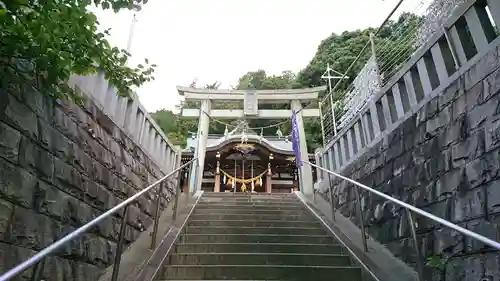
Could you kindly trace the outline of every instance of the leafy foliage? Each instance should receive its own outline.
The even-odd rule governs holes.
[[[111,47],[105,37],[110,31],[98,32],[97,28],[99,24],[95,15],[86,9],[89,5],[93,4],[104,9],[112,9],[116,12],[122,9],[139,9],[148,0],[4,0],[0,0],[0,57],[2,65],[7,65],[4,70],[6,80],[21,74],[24,78],[37,81],[37,86],[50,95],[59,98],[78,98],[77,94],[66,84],[72,74],[85,75],[101,70],[110,83],[116,87],[119,94],[126,96],[130,94],[133,88],[153,79],[152,75],[156,64],[149,65],[148,60],[134,68],[129,68],[127,64],[130,54],[115,47]]]
[[[324,72],[328,63],[334,69],[342,73],[346,71],[355,59],[361,52],[363,48],[370,40],[370,33],[375,33],[375,28],[368,28],[363,30],[349,31],[345,31],[341,35],[333,34],[321,42],[314,57],[308,65],[297,74],[297,83],[303,87],[314,87],[326,84],[324,80],[320,78]],[[377,46],[383,40],[384,49],[390,49],[399,54],[405,52],[406,56],[401,54],[401,61],[397,62],[391,61],[391,65],[396,68],[413,51],[408,46],[408,37],[412,37],[411,34],[415,32],[415,27],[419,24],[422,19],[417,16],[410,13],[403,13],[397,21],[389,21],[380,31],[374,40]],[[352,83],[357,74],[363,67],[365,63],[371,55],[370,48],[367,48],[351,70],[347,74],[350,78],[345,80],[339,85],[337,94],[334,98],[339,98],[341,93],[347,89],[348,85]],[[378,61],[380,69],[386,69],[385,61]]]
[[[377,54],[377,61],[381,77],[386,77],[383,79],[388,79],[393,75],[395,71],[399,70],[402,65],[405,64],[417,47],[416,42],[418,39],[418,34],[416,31],[422,24],[424,20],[423,18],[410,13],[403,13],[396,22],[392,23],[381,31],[381,36],[378,36],[375,41],[378,46],[383,45],[381,54]],[[382,44],[382,40],[389,37],[393,40],[385,40]]]
[[[364,30],[346,31],[339,35],[334,33],[320,43],[315,55],[307,66],[297,74],[290,71],[284,71],[279,75],[267,75],[264,70],[251,71],[239,78],[236,89],[285,89],[314,87],[324,85],[326,81],[321,78],[328,63],[334,69],[340,72],[346,71],[370,39],[370,33],[374,33],[375,29],[369,28]],[[398,48],[403,37],[413,30],[419,18],[411,14],[403,14],[397,21],[389,22],[381,31],[377,39]],[[309,151],[313,152],[315,148],[322,146],[321,124],[319,118],[305,119],[305,129]],[[343,93],[362,68],[371,54],[368,50],[362,56],[347,75],[352,78],[343,82],[338,89],[335,99],[341,99]],[[277,123],[282,120],[249,120],[251,127],[262,127]],[[220,102],[212,107],[229,109],[242,107],[241,103],[229,102]],[[211,133],[222,134],[226,126],[211,122]],[[152,113],[156,120],[160,123],[168,122],[165,115],[160,112]],[[182,127],[162,127],[167,133],[183,131]],[[280,129],[286,135],[291,132],[290,122],[282,125]],[[288,105],[274,104],[276,105],[261,105],[260,108],[289,108]],[[264,135],[270,135],[275,134],[276,128],[264,129]],[[180,108],[198,108],[195,103],[185,103]],[[405,52],[412,52],[402,48],[407,46],[401,46],[401,50]],[[189,125],[190,130],[197,128]],[[195,80],[190,86],[196,86]],[[411,21],[405,19],[412,16]],[[193,122],[180,119],[184,122]],[[180,136],[185,139],[187,135]],[[405,63],[401,61],[396,63]]]
[[[435,255],[428,257],[427,260],[426,265],[430,267],[435,268],[442,271],[443,270],[445,269],[447,259],[443,257]]]
[[[178,114],[174,114],[172,111],[163,109],[165,110],[160,110],[153,113],[152,116],[156,122],[165,133],[170,141],[175,145],[180,145],[181,147],[185,147],[187,138],[191,132],[196,132],[197,128],[197,120],[188,120],[184,119]]]
[[[236,89],[243,90],[249,89],[260,90],[283,89],[289,89],[293,88],[295,81],[295,74],[290,71],[284,71],[279,75],[272,75],[268,76],[264,70],[253,71],[249,72],[239,79]],[[269,127],[275,124],[287,120],[262,120],[254,119],[248,121],[251,128],[263,128],[261,132],[265,135],[273,135],[277,132],[277,127]],[[258,106],[261,109],[285,109],[290,108],[288,104],[263,104]],[[286,134],[290,131],[290,126],[286,126],[289,124],[283,124],[280,129]]]

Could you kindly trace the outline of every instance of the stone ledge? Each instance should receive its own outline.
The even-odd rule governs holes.
[[[398,281],[402,280],[411,281],[417,281],[418,277],[416,272],[402,261],[398,259],[383,245],[372,239],[368,239],[368,252],[363,252],[363,245],[361,239],[361,233],[358,227],[347,218],[337,211],[335,214],[335,220],[332,220],[332,214],[329,203],[320,196],[316,195],[314,199],[307,197],[307,198],[302,195],[297,195],[305,201],[308,206],[315,210],[334,232],[337,237],[373,272],[380,280],[387,281]]]
[[[157,252],[159,248],[164,247],[165,242],[170,243],[169,237],[172,235],[169,231],[172,226],[172,215],[173,201],[172,204],[162,212],[160,218],[157,239],[157,247],[154,251],[149,249],[151,241],[152,225],[133,243],[129,247],[122,256],[118,280],[129,281],[136,280],[136,278],[139,274],[144,273],[143,269],[147,267],[151,259],[157,258],[162,255]],[[197,196],[188,197],[188,194],[182,193],[179,199],[179,207],[178,218],[174,225],[177,226],[187,220],[189,212],[196,202]],[[107,281],[111,280],[113,266],[109,266],[100,278],[99,281]]]

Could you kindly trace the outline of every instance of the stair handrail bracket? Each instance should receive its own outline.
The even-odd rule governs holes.
[[[422,259],[418,245],[417,238],[416,229],[412,213],[413,212],[425,217],[433,221],[450,228],[468,237],[481,242],[497,250],[500,250],[500,243],[491,239],[462,227],[451,222],[434,215],[414,206],[399,200],[356,181],[342,175],[307,161],[302,161],[303,163],[334,176],[349,182],[355,185],[356,199],[359,210],[359,215],[362,216],[362,213],[359,194],[359,188],[366,190],[404,208],[407,212],[408,218],[410,224],[413,243],[416,251],[417,259],[417,268],[420,280],[423,280],[423,268]],[[364,247],[364,251],[367,251],[367,237],[364,231],[364,225],[362,217],[359,217],[362,234],[362,240]],[[330,181],[329,186],[330,197],[332,198],[333,188]],[[333,210],[333,201],[330,203]]]
[[[158,186],[163,186],[173,175],[178,174],[178,179],[175,196],[173,210],[173,217],[172,226],[175,221],[177,212],[179,195],[181,191],[181,182],[182,170],[186,167],[194,163],[199,158],[194,158],[187,162],[122,202],[102,214],[91,221],[80,227],[42,250],[25,261],[16,266],[0,276],[0,281],[7,281],[17,276],[29,268],[36,265],[33,271],[31,280],[39,280],[39,276],[43,268],[43,263],[45,258],[54,253],[63,246],[86,232],[99,223],[121,210],[122,210],[121,224],[116,253],[113,266],[112,281],[117,281],[120,263],[123,250],[127,212],[128,206],[140,197],[154,189]],[[156,194],[156,211],[154,221],[153,230],[151,234],[151,250],[156,246],[156,237],[158,229],[162,192],[163,188],[158,188]]]

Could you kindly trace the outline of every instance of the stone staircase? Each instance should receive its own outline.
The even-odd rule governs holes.
[[[320,223],[293,194],[258,194],[252,195],[225,193],[205,193],[196,207],[165,265],[159,280],[308,280],[362,281],[361,269],[352,265],[351,259],[342,248]]]

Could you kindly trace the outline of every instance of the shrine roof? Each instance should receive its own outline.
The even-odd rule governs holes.
[[[284,138],[272,137],[265,137],[261,138],[257,135],[247,135],[249,143],[259,143],[266,147],[273,152],[288,155],[293,155],[292,143]],[[207,151],[217,150],[230,143],[239,142],[241,139],[242,134],[237,134],[226,137],[210,135],[207,139],[207,146],[206,144]],[[188,138],[187,143],[186,150],[190,150],[196,148],[197,142],[198,142],[197,138]]]

